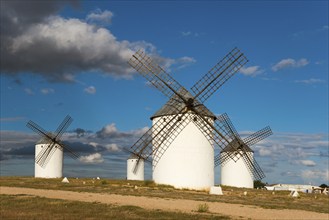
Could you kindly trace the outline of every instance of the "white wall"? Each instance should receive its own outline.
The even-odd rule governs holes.
[[[208,189],[212,186],[214,186],[214,152],[213,148],[200,130],[195,125],[192,120],[176,138],[163,155],[155,167],[153,167],[153,179],[155,183],[172,185],[177,188],[185,188],[201,190]],[[171,116],[164,116],[162,117],[153,118],[153,124],[157,122],[157,120],[162,120],[166,117],[168,121]]]
[[[143,181],[144,179],[144,160],[142,159],[140,160],[136,169],[136,172],[134,172],[135,167],[138,160],[139,159],[133,158],[129,158],[127,161],[127,180],[139,180]]]
[[[229,161],[221,166],[221,184],[224,185],[237,187],[252,188],[254,187],[252,177],[248,169],[248,168],[242,158],[238,156],[235,156],[235,159],[229,159]],[[251,152],[247,152],[252,160],[253,158],[253,153]],[[220,154],[227,154],[227,152],[223,152]]]
[[[35,164],[35,177],[42,178],[61,178],[63,174],[63,151],[57,148],[56,149],[52,155],[51,155],[50,159],[47,164],[43,167],[36,163]],[[35,158],[43,148],[49,146],[46,144],[37,144],[35,147]],[[56,147],[56,146],[57,145],[53,146]]]

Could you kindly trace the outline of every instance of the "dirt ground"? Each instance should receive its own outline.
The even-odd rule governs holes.
[[[124,205],[129,205],[138,206],[147,209],[158,209],[168,211],[178,211],[190,213],[195,212],[199,204],[203,202],[190,200],[176,199],[155,198],[139,196],[129,196],[110,194],[105,194],[67,191],[24,188],[12,187],[6,187],[0,186],[0,194],[24,194],[49,198],[68,200],[88,202],[98,202],[108,204],[114,204],[119,206]],[[297,210],[290,210],[286,209],[282,210],[274,209],[266,209],[255,206],[214,202],[208,202],[209,208],[209,212],[230,216],[235,219],[279,219],[277,220],[286,219],[305,219],[309,220],[313,219],[318,220],[322,219],[327,220],[329,219],[329,214]]]

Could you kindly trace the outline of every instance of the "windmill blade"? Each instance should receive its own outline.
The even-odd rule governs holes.
[[[55,142],[57,143],[57,147],[61,150],[67,155],[71,157],[73,159],[77,159],[81,156],[79,154],[74,152],[72,149],[62,142],[61,141],[57,141],[59,142]]]
[[[39,152],[37,156],[36,154],[35,161],[35,162],[39,164],[40,166],[39,161],[42,159],[40,158],[44,156],[43,155],[47,154],[48,147],[49,149],[53,143],[54,144],[52,140],[47,138],[43,138],[42,141],[42,142],[44,145],[40,151]]]
[[[244,139],[243,138],[243,142],[249,146],[251,146],[255,144],[269,136],[273,134],[273,133],[270,127],[268,126],[252,134]]]
[[[236,73],[237,73],[244,64],[248,62],[247,58],[244,55],[238,48],[235,48],[230,52],[220,61],[203,77],[191,88],[194,94],[196,99],[203,103],[216,91],[229,79]]]
[[[163,130],[162,135],[157,139],[153,139],[154,141],[153,145],[157,147],[153,150],[153,164],[152,162],[153,168],[154,168],[172,143],[176,138],[190,122],[190,118],[187,113],[188,112],[184,112],[176,117],[176,115],[172,115],[169,120],[170,122],[166,128],[167,129]]]
[[[42,149],[38,154],[35,159],[35,162],[41,166],[43,167],[46,165],[44,164],[48,156],[53,154],[54,153],[50,153],[54,150],[55,146],[55,143],[53,142],[43,147]]]
[[[53,135],[42,128],[34,122],[30,120],[27,124],[26,126],[37,133],[41,136],[46,138],[47,139],[52,140],[54,139]]]
[[[184,114],[185,109],[182,109],[179,114],[175,114],[170,116],[168,120],[159,119],[150,129],[143,134],[143,135],[130,149],[131,152],[139,157],[143,158],[145,160],[149,160],[153,155],[159,159],[164,152],[170,145],[178,135],[182,129],[178,129],[183,123],[182,118],[179,121],[179,117],[182,117]],[[156,148],[152,147],[156,145]]]
[[[171,97],[175,94],[179,96],[183,101],[185,99],[178,93],[182,88],[182,86],[175,80],[156,63],[148,56],[147,57],[146,53],[141,49],[134,54],[128,62],[132,68],[133,68],[142,75],[155,87],[159,90],[166,96],[170,98]]]
[[[136,174],[138,169],[141,158],[142,157],[138,157],[137,161],[134,167],[133,168],[133,173]]]
[[[196,120],[192,120],[198,128],[202,131],[203,131],[203,134],[207,139],[212,146],[218,146],[222,151],[227,145],[231,145],[231,139],[226,130],[222,127],[223,125],[219,123],[217,119],[216,119],[212,122],[205,117],[194,109]],[[236,161],[236,159],[233,154],[228,153],[229,158],[235,161]],[[234,148],[234,146],[231,147]]]
[[[240,157],[238,156],[240,155],[234,155],[227,152],[222,152],[215,155],[214,160],[215,167],[220,166],[218,165],[222,165],[222,166],[228,162],[231,158],[231,157],[236,156]],[[237,160],[238,159],[234,160],[237,161]]]
[[[237,159],[233,160],[236,162],[239,158],[240,157],[241,157],[240,153],[236,153],[232,151],[231,153],[230,153],[226,151],[220,153],[215,156],[215,167],[219,165],[223,165],[222,166],[226,164],[231,159],[233,158],[231,157],[237,157]]]
[[[225,113],[221,114],[223,115],[218,116],[218,121],[222,123],[229,133],[231,134],[232,138],[241,140],[241,138],[239,134],[236,130],[228,115]]]
[[[49,161],[52,156],[58,147],[61,151],[65,149],[65,153],[67,153],[71,158],[76,159],[80,156],[76,153],[75,153],[68,147],[61,142],[60,143],[59,139],[73,120],[69,115],[67,115],[59,126],[56,131],[56,136],[51,133],[46,131],[34,122],[33,121],[29,121],[26,126],[28,127],[43,137],[43,141],[46,146],[40,151],[36,157],[35,162],[41,166],[45,166]]]
[[[62,122],[58,127],[55,132],[55,138],[58,139],[60,138],[72,122],[74,120],[68,115],[67,115]]]
[[[236,162],[239,158],[243,156],[241,152],[238,151],[240,144],[241,146],[241,141],[232,136],[231,132],[227,130],[226,125],[216,118],[212,123],[204,117],[204,116],[194,109],[194,111],[199,120],[193,120],[193,121],[199,129],[203,131],[203,133],[208,140],[211,145],[215,145],[219,147],[223,151],[225,148],[225,156],[222,156],[219,154],[214,157],[215,167],[230,159]],[[239,154],[238,156],[237,158],[237,154]]]
[[[249,171],[252,176],[254,180],[260,180],[264,178],[265,176],[264,172],[262,170],[254,158],[252,158],[250,154],[244,150],[244,153],[242,153],[243,160],[247,166]]]
[[[166,120],[159,120],[139,138],[135,144],[130,148],[129,152],[139,157],[141,157],[145,160],[149,160],[153,153],[153,149],[152,144],[153,138],[156,137],[160,138],[164,135],[168,125],[173,122],[174,118],[171,119],[173,120],[164,121]],[[181,114],[184,110],[184,104],[182,107],[180,102],[176,100],[180,98],[176,95],[174,95],[169,101],[167,104],[170,108],[166,108],[163,114],[164,115],[176,115]],[[182,88],[182,92],[185,93],[186,89]]]
[[[230,154],[226,151],[216,155],[214,161],[215,159],[215,167],[219,165],[225,165],[231,159],[232,155],[237,158],[233,161],[236,162],[241,158],[242,158],[250,174],[254,180],[260,180],[264,178],[265,176],[264,172],[262,170],[254,158],[252,158],[250,154],[251,152],[247,150],[246,149],[244,146],[240,147],[238,151],[237,151],[232,154]]]
[[[53,147],[49,148],[49,150],[48,150],[46,155],[43,158],[42,156],[40,163],[39,161],[40,166],[45,167],[48,163],[50,159],[57,149],[58,148],[54,145]]]
[[[219,164],[220,165],[221,158],[221,154],[217,154],[214,158],[214,165],[216,168]]]
[[[123,150],[131,154],[132,155],[134,155],[138,158],[136,163],[134,167],[133,166],[132,171],[135,175],[137,173],[138,167],[141,159],[142,159],[147,162],[152,162],[149,160],[144,160],[144,158],[139,155],[137,155],[129,149],[125,148],[123,148]]]

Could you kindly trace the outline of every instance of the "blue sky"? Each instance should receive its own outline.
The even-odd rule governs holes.
[[[66,115],[70,114],[74,120],[63,139],[84,157],[79,161],[65,160],[64,176],[102,176],[110,178],[126,178],[126,154],[121,151],[122,147],[131,146],[151,124],[150,117],[168,100],[160,92],[148,85],[145,79],[128,66],[127,61],[135,50],[143,48],[152,56],[179,82],[187,88],[191,87],[226,54],[237,45],[250,61],[206,102],[206,106],[216,114],[228,113],[240,134],[245,135],[270,125],[275,134],[253,147],[256,159],[266,173],[265,182],[329,184],[328,156],[328,1],[155,1],[66,1],[45,3],[34,1],[1,1],[1,149],[1,175],[33,175],[33,144],[40,138],[25,126],[28,120],[33,120],[47,130],[53,131]],[[147,178],[152,178],[148,166]],[[220,176],[218,167],[215,175]]]

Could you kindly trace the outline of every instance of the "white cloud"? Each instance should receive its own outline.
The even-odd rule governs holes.
[[[257,75],[262,74],[264,71],[260,69],[260,66],[252,66],[248,67],[243,67],[238,71],[242,74],[247,76],[251,76],[253,77]]]
[[[117,132],[117,129],[115,123],[110,123],[112,124],[106,125],[107,126],[103,127],[102,132],[103,133],[107,135],[112,134]]]
[[[29,88],[25,88],[24,90],[26,94],[30,95],[34,95],[35,94],[32,89]]]
[[[40,90],[42,94],[46,95],[52,93],[56,92],[55,91],[54,89],[50,88],[44,88]]]
[[[259,151],[260,156],[269,156],[273,153],[272,152],[270,149],[264,148],[260,148]]]
[[[99,144],[95,142],[89,142],[88,144],[96,148],[100,145]]]
[[[325,170],[302,170],[301,172],[301,176],[304,180],[309,182],[316,181],[318,182],[319,180],[327,183],[328,185],[329,181],[329,169]]]
[[[180,34],[181,32],[181,36],[186,37],[190,36],[194,37],[198,37],[202,35],[204,35],[204,33],[200,33],[189,31],[181,31]]]
[[[177,66],[175,67],[178,69],[186,68],[185,67],[192,64],[196,62],[196,60],[192,57],[191,57],[186,56],[179,58],[176,60],[175,60],[173,64]]]
[[[309,61],[307,59],[303,58],[299,60],[296,62],[295,68],[296,67],[301,67],[305,66],[309,64]]]
[[[311,78],[310,79],[304,80],[297,80],[293,81],[296,83],[309,84],[314,84],[325,83],[326,81],[321,79]]]
[[[10,35],[5,39],[6,47],[0,48],[3,55],[2,69],[4,74],[11,74],[24,73],[28,72],[40,75],[51,82],[75,82],[75,75],[84,72],[101,72],[116,78],[131,79],[135,71],[129,66],[127,62],[135,51],[142,48],[160,65],[167,68],[174,64],[182,68],[191,63],[195,62],[194,58],[184,57],[175,59],[165,58],[159,55],[155,46],[150,43],[143,41],[130,42],[125,40],[120,41],[113,35],[109,29],[95,25],[81,19],[71,18],[65,18],[58,16],[48,16],[36,23],[32,23],[23,28],[21,32]],[[87,21],[95,21],[110,22],[113,12],[100,10],[87,15]]]
[[[101,22],[103,24],[108,25],[106,24],[111,24],[112,19],[113,15],[113,13],[112,12],[107,10],[103,11],[102,11],[99,9],[98,9],[93,12],[87,15],[86,20],[92,22]]]
[[[185,31],[187,32],[183,31],[181,33],[182,36],[188,36],[192,34],[192,32],[190,31]]]
[[[82,156],[78,159],[82,162],[85,163],[102,163],[104,160],[101,154],[99,153],[93,153],[95,154],[91,154],[87,156]]]
[[[297,163],[303,165],[311,167],[316,166],[316,163],[314,161],[310,160],[300,160],[298,161],[297,162]]]
[[[303,58],[302,58],[299,60],[295,60],[291,58],[287,58],[280,61],[271,67],[274,72],[281,70],[281,69],[290,68],[297,68],[305,66],[310,63],[309,62],[307,59]]]
[[[133,53],[131,49],[129,41],[118,41],[114,35],[107,29],[94,26],[86,23],[78,19],[67,19],[56,16],[47,18],[46,22],[33,25],[23,34],[13,38],[8,53],[8,58],[16,59],[16,66],[5,66],[4,70],[11,72],[29,71],[40,74],[55,81],[72,81],[72,77],[80,70],[84,70],[88,71],[95,70],[100,70],[107,74],[123,78],[131,78],[133,70],[129,68],[127,62]],[[40,48],[35,51],[36,47]],[[29,59],[25,59],[28,55]],[[10,64],[10,62],[5,63]]]
[[[106,147],[105,148],[109,151],[113,152],[117,152],[121,151],[118,145],[116,144],[108,144],[104,146]]]
[[[84,91],[89,94],[95,94],[96,92],[96,88],[94,86],[90,86],[86,88],[85,87]]]

